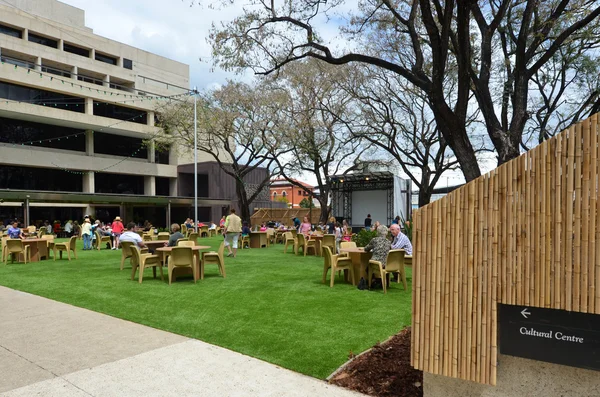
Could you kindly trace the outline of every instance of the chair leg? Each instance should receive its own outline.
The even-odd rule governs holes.
[[[136,279],[135,278],[135,274],[138,267],[139,266],[132,266],[131,279],[132,280]],[[141,264],[140,266],[140,274],[141,272]]]
[[[225,267],[223,262],[219,256],[219,261],[222,272],[223,279],[224,278],[226,278]]]
[[[71,260],[70,256],[70,252],[71,252],[68,248],[67,250],[68,258],[69,262]]]
[[[192,270],[194,282],[196,285],[197,281],[197,273],[198,271],[196,265],[196,258],[194,257],[192,261]]]
[[[161,281],[164,281],[163,268],[162,264],[159,262],[158,266],[159,266]]]
[[[153,271],[153,278],[156,279],[156,274],[157,274],[156,270],[156,266],[154,266],[152,267]]]
[[[387,274],[380,264],[380,273],[382,281],[384,293],[385,295],[387,292]]]
[[[169,285],[171,285],[172,281],[172,279],[173,267],[169,265],[168,269],[168,273]]]
[[[200,263],[200,279],[203,280],[204,278],[204,272],[205,260],[201,260]]]
[[[356,285],[355,279],[354,270],[351,266],[348,270],[348,271],[350,274],[353,286],[354,285]]]
[[[368,274],[368,287],[370,290],[370,288],[372,281],[372,271],[371,266],[370,264],[367,268]]]
[[[124,264],[125,258],[126,257],[122,256],[121,261],[120,270],[122,271],[124,268]]]
[[[326,283],[326,279],[327,273],[329,269],[329,266],[325,265],[324,264],[323,270],[323,274],[322,283],[324,284]]]
[[[335,277],[336,269],[334,265],[332,265],[331,270],[330,283],[330,287],[331,289],[334,285],[334,281]]]

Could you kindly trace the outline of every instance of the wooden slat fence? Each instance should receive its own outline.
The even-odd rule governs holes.
[[[304,216],[310,217],[312,213],[311,223],[318,225],[321,211],[320,208],[313,208],[312,211],[310,209],[300,208],[289,209],[285,208],[261,208],[255,210],[254,214],[251,217],[251,227],[260,226],[262,222],[274,221],[282,223],[286,225],[292,225],[292,219],[296,217],[302,220]]]
[[[411,360],[414,367],[430,373],[495,385],[497,370],[497,303],[512,304],[600,314],[600,243],[600,229],[599,225],[600,201],[598,197],[600,166],[598,115],[594,115],[511,161],[442,198],[414,212],[413,307]]]

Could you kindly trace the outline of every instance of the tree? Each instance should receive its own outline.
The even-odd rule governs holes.
[[[288,153],[284,156],[273,156],[282,176],[291,183],[312,196],[312,189],[297,182],[294,177],[307,173],[314,175],[320,194],[316,197],[320,204],[320,221],[326,223],[330,212],[329,199],[331,189],[330,176],[351,171],[357,167],[360,157],[369,154],[361,140],[349,139],[350,133],[344,121],[350,113],[351,97],[334,83],[341,76],[333,76],[345,73],[344,69],[337,68],[316,60],[309,60],[288,65],[280,71],[279,78],[270,80],[270,84],[273,90],[287,93],[287,100],[280,110],[282,117],[278,128],[281,139],[275,143],[274,149],[283,147]]]
[[[299,206],[301,208],[315,208],[315,207],[314,203],[310,200],[306,198],[304,198],[300,201]]]
[[[272,155],[284,153],[277,147],[272,147],[269,141],[276,139],[272,129],[278,119],[277,104],[279,100],[276,93],[265,92],[260,87],[241,83],[230,82],[221,88],[208,93],[201,98],[197,107],[198,133],[197,147],[199,151],[209,154],[218,164],[223,171],[235,179],[236,191],[242,220],[250,220],[250,204],[263,194],[276,170]],[[159,126],[163,128],[163,135],[156,140],[166,142],[179,141],[187,147],[194,147],[194,105],[188,102],[164,105],[157,110],[160,114]],[[255,184],[246,183],[247,177],[260,167],[265,168],[267,172],[262,180]]]
[[[481,174],[466,126],[468,117],[469,99],[472,91],[482,113],[487,132],[494,146],[501,164],[519,155],[519,146],[529,114],[528,90],[531,79],[567,43],[579,43],[584,37],[596,35],[600,6],[597,1],[541,0],[495,0],[490,2],[422,0],[360,0],[357,12],[342,20],[337,9],[348,5],[350,1],[305,0],[281,1],[249,0],[250,6],[244,8],[242,14],[229,23],[213,26],[210,37],[216,64],[227,69],[252,68],[257,74],[270,74],[291,63],[307,58],[316,58],[337,66],[357,62],[384,69],[403,78],[426,97],[442,136],[454,153],[468,182]],[[342,31],[348,39],[345,51],[334,47],[318,32],[317,23],[334,14],[342,26]],[[456,77],[452,95],[445,92],[445,80],[449,74]],[[233,0],[222,0],[221,4],[231,4]]]

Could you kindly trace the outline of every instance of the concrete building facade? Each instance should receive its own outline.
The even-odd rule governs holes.
[[[85,25],[84,11],[55,0],[6,0],[0,4],[0,214],[3,219],[29,213],[17,207],[27,206],[32,215],[25,223],[32,223],[37,219],[77,219],[84,214],[91,214],[107,220],[118,214],[128,220],[153,219],[161,225],[169,220],[171,205],[190,208],[190,198],[179,198],[178,167],[189,162],[190,155],[179,147],[158,151],[151,139],[157,133],[155,109],[163,101],[185,100],[189,94],[189,66],[97,35]],[[229,205],[230,201],[218,200],[214,203],[200,203],[221,208]],[[199,153],[199,162],[208,161],[208,155]]]

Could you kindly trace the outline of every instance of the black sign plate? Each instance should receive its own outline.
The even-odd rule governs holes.
[[[589,369],[600,370],[600,315],[524,306],[509,305],[499,304],[499,320],[500,352],[504,354],[542,361]]]

